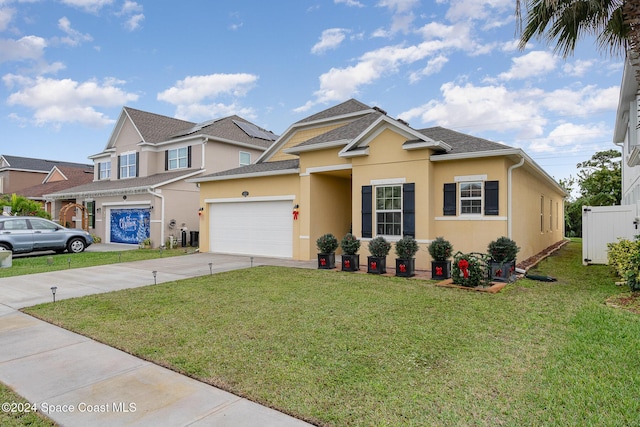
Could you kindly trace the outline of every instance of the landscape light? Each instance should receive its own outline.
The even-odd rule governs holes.
[[[57,287],[55,286],[53,286],[49,289],[51,289],[53,297],[53,301],[55,304],[55,297],[57,289]]]
[[[208,265],[210,270],[210,274],[212,274],[212,267],[213,263],[211,262],[209,262]]]
[[[157,271],[156,270],[152,271],[152,272],[154,279],[154,285],[157,284],[156,278],[157,276]]]

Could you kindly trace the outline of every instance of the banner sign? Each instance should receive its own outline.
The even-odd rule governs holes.
[[[110,223],[110,241],[113,243],[119,243],[138,244],[150,236],[150,209],[112,209]]]

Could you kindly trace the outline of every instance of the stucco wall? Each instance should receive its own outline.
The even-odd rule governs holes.
[[[298,158],[297,156],[285,153],[283,150],[299,144],[302,142],[324,133],[344,125],[346,123],[341,123],[328,126],[322,126],[309,129],[300,130],[293,134],[283,145],[270,159],[270,161],[278,161]]]

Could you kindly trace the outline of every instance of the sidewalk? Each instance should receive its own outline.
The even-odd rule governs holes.
[[[160,283],[259,265],[276,265],[315,268],[315,263],[277,259],[205,254],[190,255],[79,269],[74,269],[0,279],[0,382],[9,386],[56,422],[64,426],[307,426],[304,422],[135,357],[92,340],[21,313],[17,309],[52,300],[51,286],[57,286],[56,300],[155,284],[152,271],[156,271],[156,282]]]

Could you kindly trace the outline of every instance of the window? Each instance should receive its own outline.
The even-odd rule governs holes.
[[[482,214],[482,182],[462,182],[460,185],[460,210],[461,214]]]
[[[88,227],[93,228],[95,228],[95,201],[86,201],[84,203],[87,210],[88,218]]]
[[[129,153],[119,156],[119,178],[131,178],[137,176],[137,153]]]
[[[250,165],[251,163],[251,154],[248,152],[246,152],[240,151],[239,156],[239,165],[241,166]]]
[[[553,202],[550,198],[549,205],[549,229],[550,233],[552,231],[553,223]]]
[[[168,170],[178,169],[183,168],[188,168],[188,150],[187,146],[182,148],[168,150]]]
[[[101,162],[98,164],[99,170],[99,180],[106,180],[110,179],[111,175],[111,163],[110,161],[108,162]]]
[[[540,232],[543,233],[544,231],[544,197],[545,196],[541,195],[540,204]]]
[[[57,225],[56,224],[51,222],[38,219],[31,218],[30,220],[31,228],[37,230],[45,230],[54,231],[58,229]]]
[[[393,186],[382,186],[376,187],[376,215],[377,235],[400,236],[402,233],[402,185],[395,185]]]

